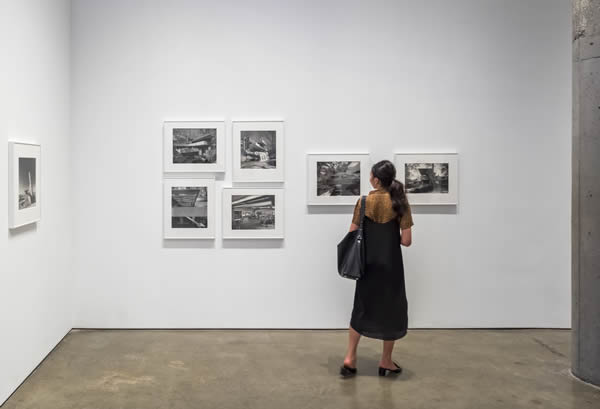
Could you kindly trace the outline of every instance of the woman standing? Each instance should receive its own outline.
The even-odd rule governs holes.
[[[363,277],[357,281],[352,314],[349,331],[349,341],[347,353],[340,371],[341,375],[345,377],[356,375],[356,360],[357,348],[361,335],[372,338],[383,340],[383,351],[379,365],[379,376],[385,376],[388,372],[400,373],[402,369],[392,360],[392,353],[395,341],[405,336],[407,331],[407,306],[401,245],[409,247],[411,243],[411,228],[413,224],[410,207],[405,195],[403,184],[396,180],[396,169],[390,161],[385,160],[377,163],[372,167],[370,181],[375,190],[371,191],[366,199],[364,225],[364,242],[366,254],[365,272]],[[360,222],[360,208],[361,204],[359,199],[355,209],[350,231],[358,229]]]

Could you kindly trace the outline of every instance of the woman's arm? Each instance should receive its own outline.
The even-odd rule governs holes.
[[[350,229],[349,231],[351,232],[359,229],[359,226],[353,223],[351,223]]]
[[[406,229],[402,229],[401,232],[401,245],[407,247],[411,246],[412,242],[412,231],[411,227]]]

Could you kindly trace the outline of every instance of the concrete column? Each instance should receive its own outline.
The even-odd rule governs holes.
[[[573,140],[572,165],[573,174],[572,189],[572,318],[573,333],[572,344],[572,371],[574,375],[587,382],[600,386],[600,0],[573,0]]]

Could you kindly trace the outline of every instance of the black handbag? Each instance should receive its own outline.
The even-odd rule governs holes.
[[[364,275],[365,265],[365,254],[363,229],[363,225],[366,203],[366,196],[361,196],[360,219],[360,224],[357,230],[349,232],[337,246],[337,253],[338,271],[339,275],[345,278],[356,280],[360,279]]]

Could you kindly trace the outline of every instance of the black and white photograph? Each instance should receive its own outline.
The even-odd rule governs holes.
[[[406,193],[442,193],[446,194],[449,192],[448,173],[449,163],[407,163],[405,166],[405,187]]]
[[[345,153],[309,153],[307,157],[307,168],[308,172],[307,183],[308,190],[307,201],[308,206],[333,205],[354,206],[361,195],[368,193],[369,185],[369,173],[370,161],[368,153],[349,154]]]
[[[283,196],[284,190],[280,188],[251,188],[227,187],[223,190],[222,230],[224,239],[284,239],[284,213]]]
[[[240,150],[241,169],[275,169],[277,161],[276,154],[276,131],[273,130],[259,131],[250,130],[252,131],[241,131]]]
[[[225,121],[189,122],[183,122],[164,122],[163,134],[164,142],[164,171],[168,173],[172,172],[193,173],[213,173],[225,171]]]
[[[18,158],[19,166],[19,181],[18,204],[19,211],[20,210],[36,206],[36,158],[21,157]]]
[[[175,128],[173,131],[173,163],[216,163],[217,153],[216,136],[217,132],[217,128],[201,128],[197,129],[181,128]]]
[[[232,182],[284,183],[284,121],[232,121],[232,141],[233,151]]]
[[[361,177],[360,161],[319,161],[317,164],[317,196],[356,196],[360,195],[361,186],[360,175]]]
[[[458,153],[427,153],[423,154],[405,153],[394,154],[394,162],[397,172],[397,179],[404,183],[406,195],[411,205],[443,205],[456,206],[458,202]]]
[[[275,195],[232,195],[232,230],[254,230],[275,229]]]
[[[207,209],[208,205],[207,196],[207,187],[171,187],[172,197],[171,228],[207,228],[208,224]]]
[[[42,179],[41,174],[41,146],[36,144],[17,142],[10,141],[8,146],[9,150],[9,173],[8,177],[9,201],[9,229],[15,229],[25,225],[38,222],[41,218],[41,208],[40,183]]]
[[[215,206],[214,179],[164,179],[164,239],[214,239],[215,225],[214,210]]]

